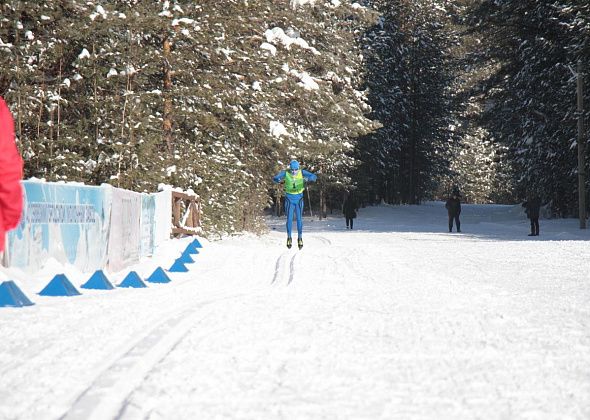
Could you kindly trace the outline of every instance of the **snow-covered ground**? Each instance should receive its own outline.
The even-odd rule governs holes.
[[[303,251],[285,249],[284,219],[270,219],[271,232],[263,236],[242,236],[206,243],[187,274],[171,274],[172,284],[150,284],[148,289],[84,290],[82,296],[67,298],[44,297],[36,295],[56,272],[65,271],[78,287],[90,276],[54,263],[30,278],[14,271],[2,274],[16,280],[36,306],[21,308],[0,308],[0,419],[423,419],[589,419],[590,415],[590,232],[579,230],[577,220],[541,220],[541,237],[528,238],[528,223],[517,206],[463,206],[463,234],[446,233],[446,213],[441,202],[418,206],[361,208],[353,231],[346,230],[341,216],[322,221],[306,219]],[[190,240],[172,240],[154,258],[134,267],[145,277],[159,264],[168,266]],[[110,274],[116,284],[126,273]]]

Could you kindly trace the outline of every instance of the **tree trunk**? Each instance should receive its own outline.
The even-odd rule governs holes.
[[[39,110],[37,120],[37,139],[40,140],[41,138],[41,128],[42,120],[44,112],[44,101],[47,95],[47,90],[46,86],[45,81],[43,81],[42,85],[42,94],[40,98],[39,106]],[[35,160],[36,164],[35,167],[37,171],[39,170],[40,156],[37,154],[35,154]],[[34,154],[35,153],[34,142],[30,141],[30,146]],[[45,79],[45,74],[43,74],[43,80]]]
[[[22,97],[21,95],[22,89],[20,77],[21,73],[20,66],[20,54],[16,52],[15,56],[16,64],[16,72],[17,84],[18,88],[17,91],[17,105],[18,109],[16,125],[16,132],[19,139],[22,139]],[[15,38],[14,43],[17,49],[19,47],[20,39],[19,35],[20,33],[17,26],[15,21],[15,29],[14,34]],[[19,11],[18,16],[21,16],[20,3],[19,1]]]
[[[279,191],[277,195],[276,194],[275,209],[275,215],[278,217],[282,216],[281,215],[281,194]]]
[[[98,75],[96,65],[96,56],[95,45],[93,42],[92,49],[93,76],[93,96],[94,94],[93,100],[94,122],[95,128],[94,132],[95,136],[95,144],[98,144],[99,134],[99,124],[98,119],[99,121],[98,108],[98,100],[97,96],[98,90]]]
[[[410,150],[409,169],[409,173],[410,177],[409,182],[409,204],[416,204],[416,174],[417,172],[416,157],[417,129],[416,122],[417,116],[417,84],[415,66],[413,59],[412,61],[411,75],[410,76],[412,80],[411,85],[411,105],[412,109],[411,114]]]
[[[164,92],[164,101],[163,124],[164,137],[167,151],[171,155],[173,154],[174,150],[172,131],[172,99],[171,95],[172,85],[172,72],[170,63],[171,53],[171,44],[168,36],[166,36],[163,43],[163,54],[164,58],[163,65],[163,72],[164,78],[163,82]]]
[[[580,229],[586,229],[586,201],[585,172],[585,161],[586,145],[584,133],[584,123],[583,86],[583,69],[581,60],[579,60],[577,64],[577,100],[578,122],[578,182],[579,204],[579,217]]]
[[[57,112],[57,118],[56,137],[56,141],[59,146],[60,135],[61,115],[61,96],[62,74],[63,60],[64,59],[60,58],[59,65],[58,87]],[[60,52],[63,53],[63,51]]]
[[[324,186],[320,184],[320,205],[319,218],[321,221],[324,217]]]
[[[325,185],[322,183],[320,183],[319,187],[319,220],[324,220],[327,216],[326,196]]]
[[[50,121],[51,123],[49,129],[49,134],[48,138],[49,142],[49,150],[48,171],[48,175],[52,173],[54,158],[53,151],[54,153],[53,135],[54,137],[54,116],[55,110],[51,108],[50,117]]]

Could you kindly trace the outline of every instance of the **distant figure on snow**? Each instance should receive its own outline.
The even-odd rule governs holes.
[[[448,218],[449,232],[452,232],[453,226],[453,220],[455,223],[457,232],[461,233],[460,225],[460,221],[459,217],[461,212],[461,201],[460,203],[461,195],[457,187],[454,187],[450,197],[446,202],[445,206],[448,212]]]
[[[531,232],[528,236],[539,236],[539,222],[541,202],[540,198],[534,194],[529,196],[527,200],[522,205],[525,209],[526,216],[529,220],[530,218]]]
[[[303,194],[305,183],[307,181],[315,182],[317,178],[316,175],[300,168],[298,160],[291,160],[288,170],[283,170],[273,177],[273,182],[278,183],[284,180],[285,202],[285,212],[287,216],[286,228],[288,237],[287,240],[287,247],[291,249],[292,243],[292,227],[293,215],[295,215],[297,220],[298,240],[298,247],[300,250],[303,246],[302,236],[303,222],[302,218],[304,205]]]
[[[5,246],[5,233],[18,225],[21,216],[23,204],[22,189],[20,183],[22,177],[23,163],[15,143],[14,122],[10,110],[2,97],[0,95],[0,257],[2,256]]]
[[[347,196],[343,204],[343,211],[346,221],[346,226],[347,230],[350,226],[351,231],[353,228],[353,219],[356,218],[356,211],[358,207],[356,202],[352,194],[352,192],[348,192]]]

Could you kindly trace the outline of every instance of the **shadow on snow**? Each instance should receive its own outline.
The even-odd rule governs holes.
[[[355,229],[351,231],[346,230],[344,217],[336,212],[320,222],[316,217],[304,216],[304,233],[335,232],[366,233],[414,233],[447,237],[454,236],[461,240],[468,238],[482,240],[505,241],[590,241],[590,231],[579,229],[579,219],[540,219],[540,236],[529,237],[530,224],[520,205],[462,205],[461,222],[462,233],[449,233],[447,213],[443,202],[427,202],[419,206],[401,205],[385,205],[371,206],[359,209],[358,216],[354,222]],[[281,232],[285,230],[285,216],[279,218],[271,217],[266,220],[270,229]],[[296,236],[296,225],[294,221],[293,226],[293,235]]]

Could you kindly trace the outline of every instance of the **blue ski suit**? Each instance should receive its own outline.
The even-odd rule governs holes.
[[[296,194],[292,194],[285,192],[285,213],[287,216],[286,228],[289,239],[292,237],[292,231],[293,215],[295,214],[297,222],[298,239],[302,237],[303,222],[302,218],[304,205],[303,192]],[[305,181],[314,182],[318,177],[314,174],[305,170],[299,169]],[[286,176],[286,171],[283,170],[273,177],[273,183],[280,183]]]

